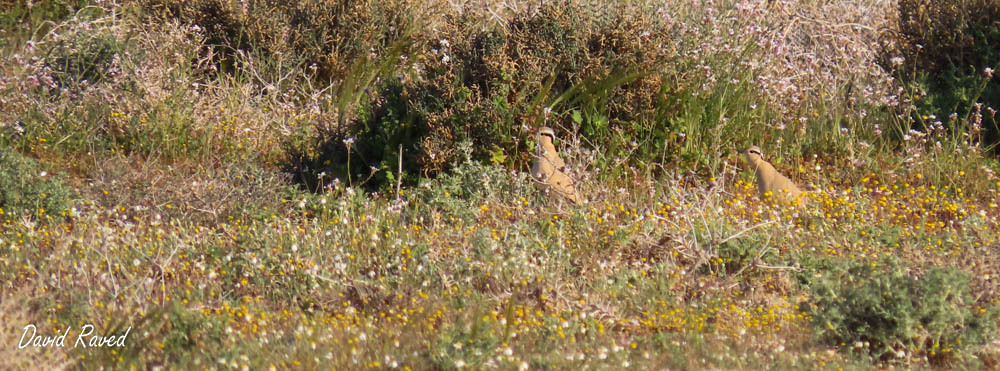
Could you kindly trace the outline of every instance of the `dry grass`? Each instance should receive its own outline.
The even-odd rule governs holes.
[[[997,319],[1000,221],[998,168],[975,140],[954,141],[946,130],[887,132],[910,125],[896,114],[905,98],[879,62],[882,33],[896,26],[887,0],[710,2],[686,0],[665,4],[633,3],[602,6],[572,1],[576,14],[532,2],[404,2],[426,16],[415,34],[386,32],[378,8],[350,19],[364,33],[331,33],[339,48],[318,42],[295,54],[304,39],[270,31],[285,18],[260,19],[260,9],[223,8],[214,24],[256,26],[240,44],[211,47],[234,35],[177,21],[195,19],[216,2],[207,1],[163,19],[132,14],[143,6],[179,6],[176,2],[137,2],[58,20],[52,32],[6,50],[0,69],[0,144],[53,165],[74,191],[71,210],[42,219],[0,211],[0,361],[3,367],[349,368],[775,368],[996,367],[998,329],[954,323],[971,336],[966,343],[919,343],[885,358],[863,345],[830,343],[813,290],[834,266],[881,265],[896,258],[914,283],[937,268],[965,272],[972,298],[958,307],[976,319]],[[586,205],[547,202],[525,175],[532,148],[524,133],[543,120],[559,131],[559,147]],[[752,179],[732,149],[742,144],[760,144],[776,167],[810,191],[808,204],[786,208],[756,197]],[[133,327],[124,349],[12,349],[25,323],[51,331],[90,324],[113,334]],[[602,91],[592,79],[623,61],[638,61],[649,74]],[[434,135],[401,134],[405,142],[351,136],[367,133],[385,134],[423,120]],[[541,32],[556,29],[585,38],[580,50],[557,50]],[[456,140],[467,119],[503,130],[466,138],[489,146],[475,149]],[[474,54],[489,37],[505,40],[495,56]],[[368,178],[394,185],[367,192],[356,186]],[[549,62],[562,66],[563,81],[547,82]],[[383,38],[407,37],[405,52]],[[611,28],[601,14],[630,21]],[[369,153],[404,159],[375,163]],[[361,58],[356,45],[373,45]],[[912,341],[896,332],[888,340]],[[470,24],[479,29],[455,35]]]
[[[7,369],[12,369],[36,367],[40,365],[55,370],[63,370],[71,367],[73,363],[65,350],[60,348],[36,348],[30,346],[30,338],[24,335],[29,331],[25,326],[32,324],[39,326],[34,330],[49,337],[63,329],[52,328],[32,321],[30,313],[30,297],[34,295],[30,294],[29,284],[18,290],[5,291],[4,295],[0,301],[0,341],[0,367]]]

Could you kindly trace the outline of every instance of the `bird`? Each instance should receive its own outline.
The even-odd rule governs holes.
[[[581,200],[574,188],[573,180],[564,172],[565,168],[565,163],[559,156],[555,148],[553,143],[555,136],[554,131],[548,127],[541,127],[536,133],[537,148],[531,171],[531,176],[547,190],[569,200],[575,204],[580,204]]]
[[[565,163],[558,155],[554,146],[554,141],[555,135],[553,130],[549,127],[543,127],[538,130],[538,138],[536,138],[539,146],[539,152],[541,156],[550,162],[558,171],[565,171]]]
[[[780,200],[786,202],[792,202],[798,204],[800,199],[802,192],[790,179],[780,173],[769,163],[762,158],[762,152],[759,146],[752,146],[742,151],[750,167],[755,170],[759,194],[762,198],[768,192]]]

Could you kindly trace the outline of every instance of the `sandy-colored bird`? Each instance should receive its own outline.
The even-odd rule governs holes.
[[[537,149],[531,172],[532,177],[541,184],[550,192],[556,194],[569,200],[576,204],[580,204],[581,200],[575,190],[572,179],[564,172],[565,163],[558,155],[554,146],[554,131],[548,127],[543,127],[538,130],[536,137],[537,145]]]
[[[802,192],[790,179],[780,173],[769,163],[762,158],[762,153],[760,148],[756,146],[751,146],[743,151],[749,166],[755,170],[755,174],[760,195],[762,198],[768,191],[774,197],[782,201],[787,202],[799,203]]]

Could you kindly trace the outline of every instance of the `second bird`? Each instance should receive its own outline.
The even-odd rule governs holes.
[[[756,146],[751,146],[743,151],[749,166],[755,170],[758,188],[761,198],[769,191],[773,197],[786,202],[793,202],[797,203],[802,192],[790,179],[780,173],[769,163],[762,158],[762,153],[760,148]]]
[[[531,171],[531,174],[534,179],[544,185],[549,192],[554,193],[571,201],[576,204],[580,204],[581,201],[575,190],[572,179],[568,175],[564,173],[565,163],[559,156],[554,145],[554,131],[548,127],[541,127],[536,134],[537,148]]]

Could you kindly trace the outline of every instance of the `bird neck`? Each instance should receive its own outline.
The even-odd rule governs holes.
[[[552,141],[549,137],[543,136],[539,141],[540,145],[540,149],[543,151],[554,151],[554,146]]]
[[[776,171],[772,165],[758,156],[755,156],[750,158],[751,165],[755,170],[767,172],[772,172]]]

